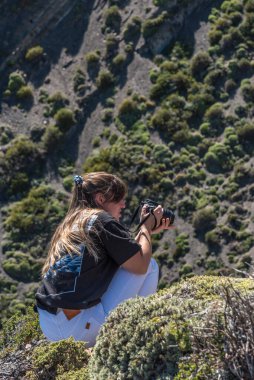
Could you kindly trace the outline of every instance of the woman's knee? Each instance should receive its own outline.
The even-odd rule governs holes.
[[[159,267],[155,259],[153,258],[151,258],[150,263],[148,267],[147,274],[153,272],[159,273]]]

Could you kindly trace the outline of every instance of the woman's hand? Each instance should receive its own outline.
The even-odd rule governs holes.
[[[152,215],[151,213],[147,213],[147,205],[144,205],[142,208],[140,218],[141,221],[148,217],[144,224],[145,226],[149,231],[151,233],[154,228],[156,229],[158,228],[163,214],[163,209],[161,205],[158,206],[154,209]]]
[[[152,229],[154,226],[155,221],[153,215],[150,215],[152,214],[146,212],[147,206],[148,205],[144,205],[141,210],[140,217],[140,222],[144,220],[147,216],[148,217],[147,219],[141,227],[141,230],[143,225],[148,231],[150,235],[152,230]]]
[[[161,232],[165,230],[175,229],[174,228],[176,227],[172,225],[170,225],[170,219],[168,218],[162,218],[161,220],[161,224],[157,227],[151,231],[151,234],[156,234]]]

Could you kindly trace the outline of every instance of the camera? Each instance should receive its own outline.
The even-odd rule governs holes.
[[[151,214],[153,214],[153,210],[160,204],[150,199],[144,199],[146,200],[142,201],[136,209],[133,215],[131,220],[130,225],[131,226],[139,212],[139,211],[145,204],[147,205],[146,210],[148,214],[142,221],[140,221],[136,229],[136,231],[132,231],[132,232],[136,232],[142,226],[149,216]],[[168,218],[169,220],[169,225],[172,225],[174,222],[175,216],[173,211],[169,209],[165,208],[163,208],[163,213],[162,218]],[[155,220],[155,225],[152,229],[156,228],[156,222]],[[161,220],[161,222],[160,225],[162,222]]]
[[[146,204],[147,206],[146,211],[150,213],[153,213],[153,210],[160,204],[154,201],[149,199],[145,199],[145,200],[141,202],[141,206],[145,205]],[[163,213],[162,218],[167,218],[169,219],[169,223],[171,226],[174,222],[175,216],[173,211],[169,209],[165,208],[163,208]]]

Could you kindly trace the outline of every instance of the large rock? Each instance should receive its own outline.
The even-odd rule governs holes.
[[[168,10],[172,15],[169,19],[165,20],[163,24],[157,28],[156,33],[152,36],[147,39],[147,43],[149,48],[154,55],[159,54],[174,40],[183,26],[186,19],[188,17],[201,5],[204,7],[204,3],[211,3],[211,0],[196,0],[185,2],[185,4],[181,5],[179,0],[174,0],[170,2],[169,1]],[[173,10],[177,7],[177,11]]]

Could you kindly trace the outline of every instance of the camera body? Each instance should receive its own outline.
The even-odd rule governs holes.
[[[141,202],[141,206],[145,205],[146,204],[147,206],[146,211],[150,213],[160,204],[154,201],[149,199],[145,199],[145,200]],[[169,209],[165,208],[163,208],[163,213],[162,218],[168,218],[170,222],[169,224],[171,225],[174,223],[175,215],[173,211]]]

